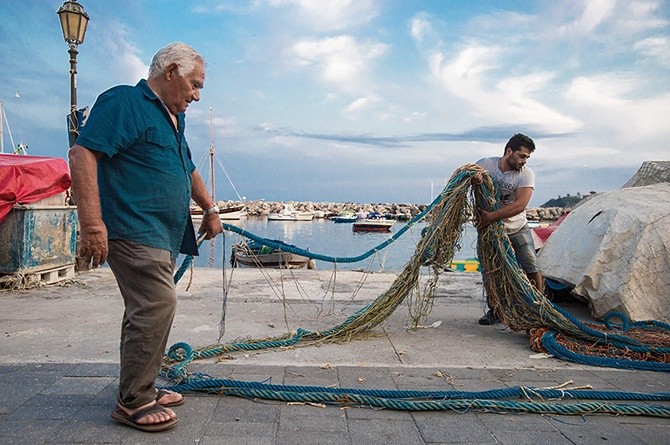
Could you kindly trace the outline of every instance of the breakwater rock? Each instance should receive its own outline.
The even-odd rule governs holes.
[[[283,202],[261,201],[218,201],[219,208],[227,208],[243,205],[247,207],[247,215],[253,217],[263,217],[280,211],[284,204],[291,204],[298,211],[318,212],[325,217],[348,211],[353,213],[376,212],[385,215],[391,215],[396,217],[409,219],[417,215],[426,209],[427,204],[394,203],[361,203],[345,202],[341,203],[329,202],[301,202],[289,201]],[[558,219],[563,213],[569,209],[557,207],[549,208],[533,208],[527,209],[527,218],[532,221],[552,221]]]

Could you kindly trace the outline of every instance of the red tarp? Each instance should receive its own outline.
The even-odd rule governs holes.
[[[558,227],[563,221],[569,213],[569,211],[567,211],[557,220],[552,223],[546,227],[535,227],[530,230],[532,234],[535,247],[536,251],[542,247],[549,237]]]
[[[65,159],[39,156],[27,156],[8,154],[0,154],[0,223],[4,220],[16,203],[29,204],[65,191],[70,188],[71,182],[68,165]]]

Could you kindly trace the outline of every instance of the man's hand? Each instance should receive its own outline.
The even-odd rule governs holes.
[[[491,212],[484,210],[480,210],[479,215],[476,226],[475,227],[479,229],[487,226],[494,222],[493,216],[492,212]]]
[[[204,232],[206,233],[205,237],[206,241],[215,237],[219,234],[223,232],[222,224],[218,213],[211,213],[203,216],[202,222],[198,230],[199,233]]]
[[[108,252],[107,230],[105,224],[101,222],[92,226],[82,226],[80,230],[79,250],[78,255],[85,260],[86,264],[90,263],[93,268],[100,266],[107,260]]]
[[[480,171],[471,177],[471,184],[474,185],[479,185],[483,183],[483,172]]]

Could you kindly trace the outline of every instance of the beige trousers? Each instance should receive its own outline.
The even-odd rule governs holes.
[[[118,403],[133,410],[156,399],[155,383],[162,361],[176,309],[177,300],[173,277],[175,262],[169,251],[149,247],[128,241],[120,240],[109,240],[108,262],[117,282],[125,304],[125,310],[122,323],[120,349],[120,370]]]

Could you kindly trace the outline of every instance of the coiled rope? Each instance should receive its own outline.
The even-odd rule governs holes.
[[[564,414],[580,414],[592,412],[670,417],[667,407],[612,405],[600,403],[581,403],[568,406],[533,402],[508,402],[480,400],[481,393],[475,394],[473,399],[459,400],[398,401],[393,393],[391,398],[358,393],[347,389],[344,394],[332,394],[322,387],[312,392],[264,387],[238,388],[226,380],[201,379],[188,375],[187,366],[191,361],[239,350],[253,350],[350,339],[383,323],[408,296],[414,298],[417,316],[426,315],[432,306],[433,294],[440,274],[451,262],[465,223],[474,214],[472,205],[492,211],[497,205],[492,180],[485,173],[483,184],[470,188],[470,178],[483,169],[473,164],[467,164],[456,171],[443,191],[429,206],[385,242],[357,257],[334,257],[316,253],[257,236],[235,226],[224,224],[224,228],[266,245],[315,259],[337,263],[360,261],[390,245],[418,221],[427,216],[432,220],[423,232],[414,254],[388,290],[372,302],[331,329],[314,331],[299,328],[294,332],[270,339],[249,339],[239,342],[212,345],[194,349],[184,342],[173,345],[166,355],[161,375],[177,383],[171,389],[179,391],[203,391],[282,400],[348,404],[411,410],[442,409],[472,409]],[[557,357],[593,365],[670,372],[670,364],[653,359],[669,354],[666,344],[646,344],[608,322],[593,327],[583,323],[547,299],[533,287],[519,266],[502,224],[498,222],[477,231],[481,262],[485,277],[484,285],[491,308],[513,330],[530,332],[545,329],[539,342],[534,342],[533,347],[541,346]],[[633,351],[646,354],[648,360],[634,360],[627,358],[595,357],[563,351],[552,333],[558,332],[567,337],[604,344],[616,350]],[[637,327],[667,335],[670,331],[666,323],[652,322],[637,322]],[[423,290],[418,286],[421,266],[430,266],[432,271]],[[175,283],[188,267],[190,260],[175,273]],[[623,329],[631,324],[623,315],[618,315]]]

